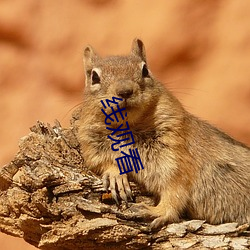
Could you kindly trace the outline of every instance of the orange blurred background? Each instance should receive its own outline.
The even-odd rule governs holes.
[[[149,0],[140,1],[90,0],[83,1],[77,0],[10,1],[2,0],[0,6],[0,167],[9,162],[17,151],[19,138],[29,133],[29,128],[39,120],[53,124],[54,120],[58,119],[64,126],[68,126],[71,109],[81,102],[84,80],[82,60],[83,50],[87,44],[91,44],[100,55],[125,54],[129,52],[132,40],[136,37],[140,38],[145,42],[150,69],[158,79],[165,83],[168,88],[172,90],[190,112],[210,122],[244,143],[250,144],[250,2],[229,0],[191,1],[180,0],[172,1],[159,0],[153,2]],[[0,245],[2,250],[30,250],[35,248],[27,244],[23,240],[0,234]]]

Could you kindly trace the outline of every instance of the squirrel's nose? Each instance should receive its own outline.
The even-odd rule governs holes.
[[[118,90],[117,93],[118,96],[123,98],[126,99],[127,99],[132,96],[133,92],[133,89],[120,89],[122,90]]]

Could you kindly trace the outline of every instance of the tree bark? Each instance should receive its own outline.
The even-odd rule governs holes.
[[[31,244],[41,249],[49,250],[88,249],[189,249],[250,249],[250,230],[249,225],[239,225],[235,223],[230,223],[218,225],[211,225],[199,220],[183,221],[179,223],[170,224],[155,233],[148,230],[148,223],[141,221],[126,209],[126,204],[122,203],[118,206],[113,201],[110,194],[103,189],[101,179],[93,173],[84,165],[84,161],[80,153],[80,147],[76,137],[77,125],[79,118],[79,110],[73,113],[71,124],[70,128],[62,128],[57,120],[53,126],[39,122],[31,128],[31,133],[20,140],[19,151],[9,164],[0,169],[0,231],[16,237],[21,237]],[[152,198],[131,182],[134,202],[152,203]]]

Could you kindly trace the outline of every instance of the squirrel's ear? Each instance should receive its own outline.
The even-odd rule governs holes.
[[[85,73],[85,84],[87,87],[89,80],[90,82],[91,77],[91,73],[94,66],[95,61],[98,56],[97,55],[94,51],[92,47],[91,46],[87,46],[84,50],[83,63],[84,63]]]
[[[93,68],[93,66],[94,62],[97,57],[97,54],[96,54],[91,46],[87,46],[84,50],[84,55],[83,60],[85,68],[86,72],[87,71]]]
[[[145,62],[146,62],[146,55],[145,48],[143,43],[139,38],[138,40],[137,38],[133,40],[132,47],[132,51],[131,49],[132,54],[133,54],[139,57]]]

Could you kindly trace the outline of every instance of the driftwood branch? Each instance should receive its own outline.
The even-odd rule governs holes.
[[[0,170],[0,231],[10,235],[23,238],[31,244],[41,249],[51,250],[76,249],[186,249],[248,249],[250,245],[250,238],[249,225],[237,225],[237,223],[231,223],[214,226],[198,220],[186,221],[180,223],[170,224],[157,232],[151,232],[147,229],[148,224],[139,220],[126,210],[126,206],[122,203],[119,208],[115,205],[110,195],[103,190],[100,178],[87,169],[81,156],[79,144],[75,136],[76,132],[79,112],[74,112],[70,128],[62,128],[58,121],[53,127],[40,122],[32,127],[30,134],[21,139],[19,152],[11,162]],[[152,203],[152,199],[137,188],[135,184],[131,183],[134,198],[136,202],[143,201],[147,203]]]

